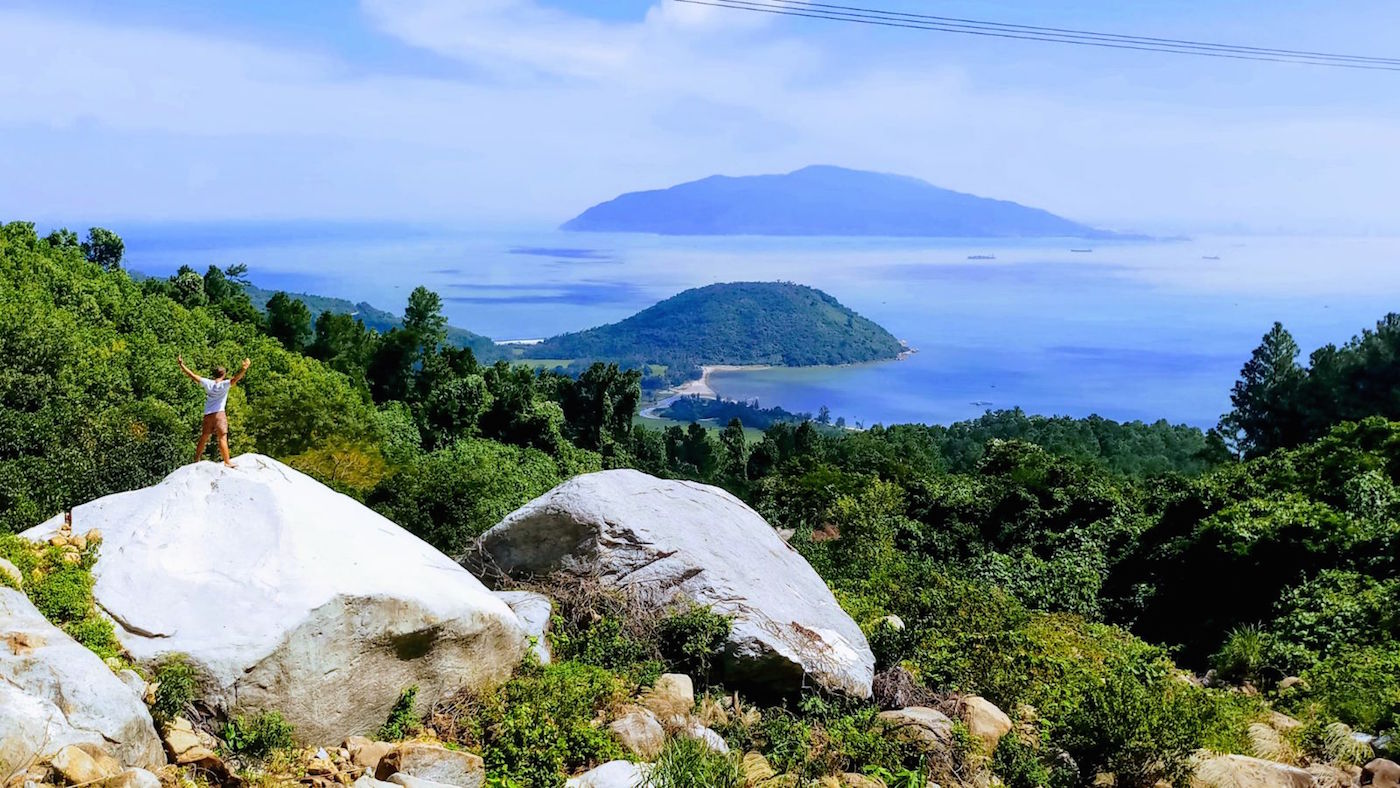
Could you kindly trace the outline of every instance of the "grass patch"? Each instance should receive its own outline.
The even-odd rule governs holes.
[[[98,614],[92,592],[93,585],[92,568],[97,559],[100,542],[93,540],[80,552],[65,551],[48,543],[33,543],[14,535],[0,535],[0,556],[14,564],[24,578],[23,591],[44,617],[103,659],[121,658],[122,652],[111,623]]]

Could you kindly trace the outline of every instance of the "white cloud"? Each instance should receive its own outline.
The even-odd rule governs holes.
[[[638,22],[601,22],[520,0],[365,0],[366,17],[378,29],[416,47],[473,65],[470,76],[432,78],[367,72],[327,55],[166,28],[112,25],[58,16],[0,12],[0,73],[23,76],[0,81],[0,162],[10,183],[0,193],[0,215],[222,218],[308,217],[558,221],[619,191],[660,186],[713,173],[775,172],[814,163],[834,163],[916,175],[945,186],[1040,205],[1078,218],[1150,223],[1300,223],[1395,227],[1389,196],[1400,179],[1400,121],[1361,109],[1322,115],[1303,109],[1211,108],[1182,93],[1173,100],[1093,99],[1069,86],[1053,92],[994,85],[930,51],[840,53],[814,40],[797,40],[763,16],[660,1]]]

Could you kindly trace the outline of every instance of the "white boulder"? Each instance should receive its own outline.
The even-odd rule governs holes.
[[[548,641],[548,635],[553,613],[553,604],[549,597],[539,593],[524,591],[499,591],[495,594],[506,603],[516,615],[525,633],[528,646],[540,664],[547,665],[551,660],[551,653]]]
[[[581,775],[568,779],[565,784],[566,788],[641,788],[645,782],[650,769],[648,765],[619,760],[605,763]]]
[[[807,679],[828,689],[863,698],[870,695],[875,660],[859,627],[841,609],[828,587],[804,559],[753,509],[720,488],[690,482],[662,480],[634,470],[612,470],[575,477],[516,511],[481,536],[482,558],[508,574],[523,575],[561,570],[587,574],[661,606],[687,599],[733,617],[733,629],[724,666],[727,679],[781,693],[795,692]]]
[[[94,570],[96,603],[116,622],[118,640],[139,661],[149,664],[173,654],[185,654],[202,676],[201,700],[232,712],[279,710],[305,741],[336,741],[380,726],[404,688],[417,685],[423,707],[464,686],[487,688],[505,680],[524,652],[524,635],[509,607],[445,555],[363,505],[272,459],[250,454],[236,458],[236,470],[206,461],[180,468],[155,486],[95,500],[72,511],[75,527],[100,526],[104,542]],[[45,540],[63,524],[57,517],[23,535]]]
[[[22,592],[0,587],[0,783],[72,745],[98,745],[125,765],[157,770],[167,762],[147,708],[98,657],[45,619]]]

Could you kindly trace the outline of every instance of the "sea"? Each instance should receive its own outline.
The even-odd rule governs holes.
[[[1400,238],[1251,236],[1142,241],[863,238],[679,237],[360,223],[143,224],[122,229],[129,269],[166,276],[187,263],[197,269],[243,263],[259,286],[341,297],[400,312],[412,288],[422,284],[441,294],[451,323],[502,341],[536,339],[616,321],[687,288],[727,281],[790,281],[817,287],[885,327],[917,351],[904,360],[840,367],[715,372],[709,381],[719,395],[800,412],[826,407],[852,425],[951,422],[975,417],[988,410],[1018,407],[1030,413],[1181,423],[1208,428],[1230,407],[1229,392],[1250,352],[1276,320],[1288,327],[1306,354],[1324,343],[1342,343],[1400,306]]]

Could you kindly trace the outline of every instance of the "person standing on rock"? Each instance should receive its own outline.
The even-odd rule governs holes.
[[[224,465],[231,468],[237,467],[231,462],[227,436],[228,429],[226,413],[227,398],[230,391],[245,375],[251,363],[250,359],[244,358],[240,371],[231,379],[226,379],[226,370],[222,367],[214,367],[214,379],[201,377],[187,367],[181,354],[177,359],[181,372],[204,388],[206,398],[201,433],[197,446],[195,462],[202,460],[210,435],[217,435],[218,444]]]

